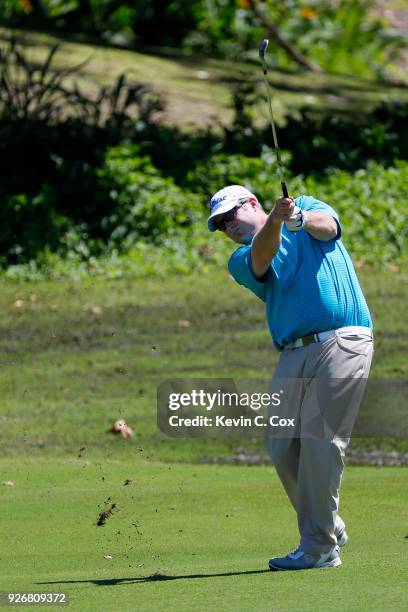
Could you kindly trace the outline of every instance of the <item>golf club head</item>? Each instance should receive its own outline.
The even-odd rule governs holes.
[[[259,56],[262,62],[266,61],[265,60],[265,55],[269,42],[269,40],[267,39],[263,39],[260,44],[259,49]]]

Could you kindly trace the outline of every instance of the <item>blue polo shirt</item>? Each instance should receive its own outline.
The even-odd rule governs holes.
[[[254,276],[251,259],[251,245],[246,245],[237,249],[230,258],[228,266],[230,273],[238,283],[249,289],[266,304],[267,321],[275,347],[280,351],[288,342],[311,333],[321,332],[346,326],[364,326],[372,328],[371,316],[356,275],[353,265],[341,239],[341,226],[337,213],[328,205],[312,197],[303,195],[295,199],[295,204],[305,211],[320,211],[327,212],[333,216],[338,226],[338,233],[335,239],[326,242],[316,239],[304,230],[292,234],[283,224],[281,245],[271,264],[270,268],[263,279],[259,280]]]

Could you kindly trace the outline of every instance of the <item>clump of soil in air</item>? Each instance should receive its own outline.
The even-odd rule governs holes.
[[[117,507],[116,503],[112,503],[104,510],[100,512],[97,521],[97,526],[104,526],[106,523],[107,519],[111,517],[115,508]]]

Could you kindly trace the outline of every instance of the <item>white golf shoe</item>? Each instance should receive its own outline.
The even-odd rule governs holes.
[[[300,547],[286,556],[279,558],[272,558],[269,562],[269,570],[276,571],[301,570],[336,567],[341,565],[341,560],[339,554],[339,548],[336,544],[329,552],[321,554],[313,554],[304,552]]]

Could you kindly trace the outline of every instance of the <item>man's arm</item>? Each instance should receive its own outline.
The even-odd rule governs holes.
[[[305,226],[302,228],[315,238],[322,241],[328,241],[337,237],[338,231],[338,227],[334,218],[328,213],[320,211],[311,212],[307,211],[302,211],[305,218]]]
[[[288,230],[292,232],[297,232],[304,229],[306,231],[315,238],[321,241],[328,241],[340,237],[341,233],[340,229],[334,217],[329,212],[321,211],[312,211],[300,209],[297,205],[292,216],[285,224]]]
[[[272,260],[278,251],[281,243],[281,237],[282,223],[290,218],[294,209],[294,204],[292,198],[279,198],[276,202],[274,207],[268,216],[265,223],[255,236],[253,240],[251,250],[252,266],[254,274],[258,278],[263,277],[268,270]]]

